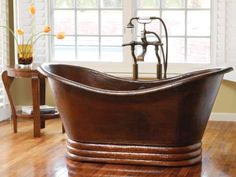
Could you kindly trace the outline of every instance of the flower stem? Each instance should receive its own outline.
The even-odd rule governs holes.
[[[31,37],[31,40],[30,40],[28,40],[27,44],[24,51],[26,52],[27,50],[26,51],[27,47],[31,46],[29,44],[29,41],[31,42],[31,43],[32,48],[36,42],[43,36],[57,36],[55,35],[49,34],[42,32],[40,32],[36,34]],[[28,55],[30,55],[30,51],[26,53],[26,57]],[[36,37],[34,41],[33,38],[34,37],[37,36],[37,39]]]
[[[15,40],[17,44],[17,47],[20,52],[22,52],[19,47],[18,39],[17,38],[14,33],[12,29],[6,26],[0,26],[1,27],[6,29],[9,30],[10,34],[11,33]]]
[[[33,42],[33,40],[36,36],[40,36],[45,34],[43,33],[45,32],[41,31],[37,33],[32,35],[28,40],[25,46],[23,51],[25,54],[25,56],[30,55],[30,51],[28,52],[26,52],[29,46],[30,46],[31,44],[32,48],[35,43],[36,42]]]

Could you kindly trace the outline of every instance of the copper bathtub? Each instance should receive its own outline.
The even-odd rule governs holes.
[[[201,141],[218,91],[224,74],[232,70],[232,68],[220,68],[198,71],[189,73],[159,81],[135,81],[118,78],[90,69],[72,65],[54,64],[43,64],[38,70],[49,78],[49,83],[53,91],[56,103],[64,125],[68,138],[67,146],[68,152],[68,158],[78,161],[144,165],[171,166],[181,166],[192,165],[201,162]]]

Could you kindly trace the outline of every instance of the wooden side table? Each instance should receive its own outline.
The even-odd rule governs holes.
[[[17,133],[17,118],[21,117],[22,118],[33,118],[34,136],[35,137],[40,137],[40,129],[45,127],[45,120],[48,119],[55,118],[59,118],[59,114],[58,113],[52,114],[41,114],[40,116],[40,105],[44,105],[45,103],[45,76],[44,76],[37,71],[37,65],[34,65],[30,68],[20,68],[17,66],[13,66],[7,67],[7,71],[6,69],[2,74],[2,78],[10,104],[12,113],[11,117],[13,121],[14,134],[15,133]],[[32,89],[32,103],[33,113],[31,114],[26,114],[20,111],[16,111],[16,110],[12,97],[10,90],[10,88],[15,78],[29,78],[31,79]]]

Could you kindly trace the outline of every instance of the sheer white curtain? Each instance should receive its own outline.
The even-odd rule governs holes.
[[[6,64],[9,59],[8,40],[8,33],[4,28],[0,28],[0,73],[3,71]],[[3,85],[1,78],[0,80],[0,121],[7,119],[10,117],[9,105],[8,102]],[[6,26],[8,23],[8,0],[0,0],[0,10],[1,8],[0,15],[0,25],[2,25]]]
[[[235,18],[236,14],[236,1],[234,0],[214,0],[217,1],[215,9],[216,9],[215,17],[216,23],[215,21],[216,26],[215,30],[216,30],[215,47],[215,51],[216,65],[219,66],[229,66],[234,67],[234,71],[226,75],[225,74],[225,79],[228,80],[236,82],[236,42],[235,44],[236,38],[236,22]]]
[[[226,31],[225,38],[226,38],[225,42],[226,54],[225,53],[226,61],[226,65],[235,67],[234,68],[234,71],[227,75],[226,74],[226,79],[236,82],[236,42],[235,44],[236,38],[236,19],[235,21],[236,13],[236,1],[234,0],[227,0],[226,3],[226,8],[225,12],[226,20],[225,18],[226,23],[225,27]]]

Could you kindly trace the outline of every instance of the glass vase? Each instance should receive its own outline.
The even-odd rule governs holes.
[[[33,60],[33,47],[32,45],[28,45],[24,44],[22,45],[18,45],[18,55],[17,53],[18,59],[18,66],[23,68],[27,67],[31,67]]]

